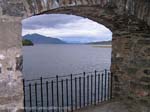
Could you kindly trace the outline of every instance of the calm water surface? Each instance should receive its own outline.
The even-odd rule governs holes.
[[[67,75],[73,73],[80,73],[85,71],[86,72],[97,70],[109,69],[110,68],[111,60],[111,48],[108,48],[94,47],[90,45],[35,45],[33,46],[28,46],[23,48],[24,63],[23,64],[24,68],[23,71],[25,79],[31,79],[38,78],[42,76],[45,77],[50,76],[63,75]]]

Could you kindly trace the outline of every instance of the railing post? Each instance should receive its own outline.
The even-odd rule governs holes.
[[[83,74],[83,104],[85,107],[85,71]]]
[[[46,91],[47,103],[47,112],[49,112],[49,90],[48,85],[48,81],[46,81]]]
[[[106,76],[107,72],[107,69],[103,70],[106,72],[104,73]]]
[[[62,90],[61,88],[62,92],[62,112],[64,112],[64,95],[63,92],[64,94],[64,90],[63,86],[64,88],[63,84],[63,80],[61,80],[61,86]]]
[[[69,106],[68,102],[69,98],[68,100],[68,79],[66,79],[66,93],[67,105],[67,112],[68,112],[68,104]]]
[[[73,81],[72,77],[72,73],[70,76],[70,82],[71,80],[70,84],[71,82],[70,88],[71,86],[71,112],[73,112],[73,90],[72,86],[73,88],[72,79]]]
[[[105,93],[104,96],[104,101],[108,100],[107,99],[107,70],[105,70],[105,86],[104,90],[105,88],[104,93]]]
[[[26,112],[26,97],[25,84],[25,80],[23,78],[22,83],[23,81],[23,87],[24,99],[24,112]]]
[[[29,92],[30,104],[30,112],[32,112],[32,95],[31,84],[29,84]]]
[[[41,76],[40,80],[41,84],[41,104],[42,112],[43,112],[43,88],[42,83],[43,85],[43,80]]]
[[[75,109],[77,109],[77,78],[75,76]]]
[[[93,75],[91,75],[91,106],[93,103]]]
[[[111,100],[112,98],[112,94],[113,92],[112,93],[113,89],[112,91],[113,85],[113,73],[111,73]]]
[[[35,83],[35,102],[36,108],[36,112],[38,111],[38,107],[37,96],[37,83]]]
[[[87,77],[87,105],[89,105],[89,74]]]
[[[59,112],[59,85],[58,78],[58,74],[56,77],[56,88],[57,100],[57,112]]]
[[[101,75],[101,82],[102,80],[101,85],[101,103],[103,100],[103,90],[104,92],[103,87],[103,72]]]
[[[96,83],[97,83],[96,79],[97,73],[97,71],[95,70],[95,88],[94,101],[95,106],[96,104],[96,91],[97,93],[96,88],[97,84]]]
[[[108,90],[107,98],[110,99],[110,73],[108,73],[108,85],[107,92]]]
[[[100,96],[100,74],[98,74],[98,102],[99,104]]]
[[[51,82],[51,93],[52,105],[52,112],[54,112],[54,94],[53,83],[53,79]]]
[[[80,109],[82,105],[81,104],[81,77],[79,77],[79,99]]]

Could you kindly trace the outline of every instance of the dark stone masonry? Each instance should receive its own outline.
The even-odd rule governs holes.
[[[58,0],[60,1],[54,0],[52,3],[52,0],[0,0],[0,112],[22,112],[23,102],[22,75],[22,56],[21,47],[22,49],[21,40],[21,20],[34,15],[43,14],[61,13],[62,14],[72,14],[88,18],[99,23],[104,25],[108,28],[113,32],[112,51],[112,61],[111,70],[114,76],[113,79],[113,95],[114,99],[128,107],[129,112],[150,112],[150,1],[148,0]]]

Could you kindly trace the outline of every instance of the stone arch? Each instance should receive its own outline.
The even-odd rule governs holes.
[[[140,92],[144,85],[139,85],[133,84],[135,80],[135,79],[132,78],[137,78],[136,80],[141,80],[139,79],[145,75],[143,74],[142,73],[140,77],[136,77],[142,69],[144,69],[147,65],[147,68],[149,64],[144,62],[146,65],[143,67],[139,68],[138,66],[142,66],[139,64],[142,64],[141,61],[138,65],[136,62],[140,60],[142,61],[146,58],[142,56],[142,52],[145,56],[148,53],[143,53],[143,49],[148,49],[149,47],[148,43],[144,43],[143,39],[144,40],[149,40],[144,38],[146,37],[144,36],[148,37],[150,36],[149,27],[147,24],[136,17],[131,15],[124,14],[120,15],[119,14],[115,12],[115,7],[114,7],[107,5],[104,7],[100,7],[99,5],[96,5],[92,6],[74,6],[58,8],[51,10],[45,11],[39,14],[54,14],[52,13],[71,14],[76,15],[88,18],[101,24],[102,24],[111,30],[113,34],[113,43],[112,50],[113,48],[112,55],[112,62],[111,69],[113,74],[114,72],[114,96],[120,96],[121,99],[123,99],[131,94],[130,92],[136,96],[138,94],[135,92],[140,90]],[[131,85],[132,87],[133,85],[136,91],[132,91]],[[142,43],[141,44],[142,40],[144,45],[141,45]],[[132,77],[131,74],[136,75]]]
[[[149,42],[147,43],[143,42],[146,40],[146,41],[149,39],[145,39],[145,36],[148,37],[150,36],[150,30],[148,25],[144,22],[133,15],[129,15],[126,13],[124,13],[120,15],[114,6],[108,4],[104,6],[99,5],[85,6],[72,6],[56,8],[51,10],[43,11],[35,15],[46,14],[71,14],[88,18],[105,26],[111,30],[113,34],[112,57],[112,61],[111,70],[114,75],[114,94],[113,92],[114,97],[120,97],[116,99],[121,99],[126,102],[128,97],[132,98],[139,97],[139,98],[135,99],[140,102],[141,98],[143,99],[141,100],[146,100],[149,93],[148,90],[147,85],[139,84],[137,84],[138,80],[141,84],[142,83],[141,78],[145,77],[145,74],[141,72],[143,71],[141,70],[147,70],[148,66],[149,66],[148,61],[150,61],[144,58],[146,57],[141,54],[147,55],[147,51],[143,53],[143,49],[149,49]],[[140,96],[140,92],[143,91],[144,97]],[[145,63],[142,68],[141,65],[139,65],[143,63]],[[131,89],[135,87],[135,90]],[[139,73],[141,73],[140,76],[139,75],[138,77]],[[145,86],[147,89],[144,89]],[[138,62],[140,63],[135,63]]]
[[[36,0],[25,0],[27,1],[19,0],[2,0],[0,3],[0,67],[0,106],[4,107],[11,106],[14,102],[15,106],[9,110],[13,111],[19,109],[22,105],[23,99],[23,95],[21,77],[21,66],[22,62],[21,43],[21,19],[31,16],[45,13],[48,14],[53,13],[57,13],[72,14],[81,16],[86,17],[99,23],[104,25],[110,29],[113,33],[112,58],[112,64],[111,69],[114,75],[114,92],[113,94],[115,98],[121,102],[126,102],[129,104],[133,105],[131,109],[140,111],[144,111],[142,109],[148,110],[150,102],[149,100],[150,92],[150,83],[149,85],[150,77],[150,56],[149,52],[150,48],[150,10],[150,2],[147,0],[143,0],[141,3],[141,0],[103,0],[98,1],[96,0],[67,0],[59,1],[53,0],[52,4],[49,0],[44,0],[48,2]]]

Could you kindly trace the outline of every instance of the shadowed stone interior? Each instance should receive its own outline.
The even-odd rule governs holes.
[[[113,80],[114,78],[113,94],[114,98],[128,107],[129,111],[134,112],[150,112],[150,26],[150,0],[58,0],[60,1],[54,0],[0,0],[0,107],[1,111],[20,112],[22,108],[23,104],[22,76],[21,69],[22,71],[21,33],[21,19],[40,14],[51,14],[55,13],[68,14],[72,14],[88,18],[99,23],[104,25],[108,28],[113,32],[112,49],[112,61],[111,70],[114,75]]]

